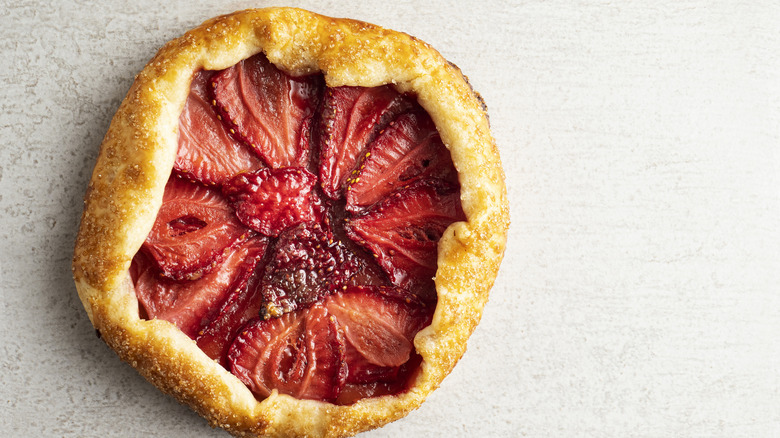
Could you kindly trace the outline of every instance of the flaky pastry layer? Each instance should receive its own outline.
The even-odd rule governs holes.
[[[354,20],[329,18],[298,9],[275,8],[242,11],[212,19],[165,45],[138,76],[118,110],[103,141],[87,192],[73,263],[73,273],[79,295],[91,320],[105,342],[153,384],[193,408],[212,423],[238,436],[299,437],[327,437],[350,436],[403,417],[418,406],[441,382],[465,351],[468,338],[479,321],[503,255],[509,219],[503,171],[481,98],[473,91],[462,73],[429,45],[408,35]],[[438,300],[432,324],[415,337],[415,346],[423,361],[410,389],[400,394],[364,399],[345,407],[275,393],[259,402],[242,382],[203,353],[190,338],[168,321],[140,319],[139,307],[128,271],[132,259],[150,231],[162,202],[165,184],[171,174],[178,146],[178,122],[195,71],[225,69],[261,51],[272,63],[293,76],[322,72],[329,87],[347,85],[369,87],[393,84],[399,92],[412,93],[431,116],[459,174],[462,206],[468,221],[451,224],[438,246],[438,268],[435,280]]]

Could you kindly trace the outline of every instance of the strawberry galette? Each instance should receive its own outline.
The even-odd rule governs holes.
[[[428,45],[406,35],[356,21],[324,17],[301,10],[284,8],[245,11],[213,19],[165,46],[137,78],[109,127],[89,186],[74,258],[74,275],[79,294],[101,338],[151,382],[191,406],[213,424],[241,436],[349,436],[403,417],[437,387],[465,351],[467,338],[477,324],[502,257],[508,223],[503,175],[481,99],[470,87],[462,74]]]

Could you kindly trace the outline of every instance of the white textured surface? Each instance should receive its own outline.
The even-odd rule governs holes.
[[[482,321],[457,369],[416,413],[364,437],[427,436],[467,437],[664,436],[780,437],[780,3],[773,1],[492,1],[468,6],[461,2],[363,1],[352,4],[333,0],[289,2],[321,13],[358,18],[409,33],[429,42],[462,68],[487,101],[507,174],[513,221],[505,262]],[[0,106],[0,330],[0,436],[222,436],[196,415],[154,389],[96,339],[71,283],[69,264],[84,191],[103,133],[133,77],[163,43],[213,15],[247,7],[271,5],[261,1],[194,2],[183,0],[119,2],[53,1],[0,1]]]

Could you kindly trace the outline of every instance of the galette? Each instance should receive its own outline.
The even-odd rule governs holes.
[[[105,135],[88,189],[72,266],[78,293],[100,337],[154,385],[196,410],[212,424],[239,436],[350,436],[401,418],[424,401],[465,353],[467,339],[479,321],[503,254],[509,220],[503,171],[482,100],[459,70],[426,43],[407,35],[355,20],[330,18],[294,8],[247,10],[214,18],[164,46],[136,78]]]

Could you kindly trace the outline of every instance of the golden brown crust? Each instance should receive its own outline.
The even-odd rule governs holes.
[[[156,386],[192,407],[216,426],[221,426],[237,436],[348,436],[394,421],[416,408],[450,371],[466,350],[466,342],[480,318],[503,255],[509,219],[502,167],[481,101],[458,70],[427,44],[407,35],[353,20],[328,18],[298,9],[276,8],[238,12],[210,20],[165,45],[139,74],[115,116],[105,138],[88,189],[74,256],[73,271],[79,295],[93,324],[116,352]],[[452,224],[440,241],[436,285],[439,300],[432,324],[417,335],[414,343],[424,362],[412,388],[403,394],[362,400],[348,407],[276,394],[258,403],[249,390],[235,377],[206,356],[193,341],[165,320],[140,320],[137,301],[127,272],[131,261],[153,225],[176,154],[178,119],[186,99],[193,72],[202,69],[221,70],[261,51],[280,68],[294,75],[322,71],[329,86],[349,85],[372,86],[393,83],[399,91],[414,93],[433,119],[459,173],[463,209],[468,221]]]

